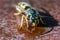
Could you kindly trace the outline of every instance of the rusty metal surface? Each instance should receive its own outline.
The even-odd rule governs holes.
[[[28,1],[28,0],[0,0],[0,40],[30,40],[29,38],[20,39],[24,36],[20,36],[17,31],[17,25],[16,21],[17,23],[16,18],[13,14],[14,12],[15,14],[15,10],[12,6],[12,4],[15,4],[21,1],[29,2]],[[50,13],[59,23],[60,25],[60,0],[29,0],[31,4],[33,6],[37,9],[40,10],[40,7],[42,7],[48,10]],[[54,28],[54,30],[47,34],[43,35],[39,36],[41,37],[36,37],[36,39],[35,40],[60,40],[60,26],[58,26]],[[23,35],[23,34],[22,33],[22,35]],[[31,40],[34,40],[32,39]]]

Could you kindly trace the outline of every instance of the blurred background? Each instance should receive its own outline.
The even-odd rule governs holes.
[[[40,11],[42,6],[44,9],[48,10],[51,16],[52,16],[57,20],[59,25],[60,25],[60,0],[0,0],[0,40],[54,40],[60,40],[60,26],[58,26],[54,27],[54,30],[49,33],[42,35],[39,37],[34,38],[36,39],[31,39],[27,37],[25,37],[24,36],[24,34],[20,35],[17,31],[17,21],[15,16],[13,15],[16,11],[14,7],[13,6],[14,4],[18,4],[17,3],[22,1],[30,3],[30,4],[38,10]],[[25,38],[23,39],[23,38],[23,37]]]

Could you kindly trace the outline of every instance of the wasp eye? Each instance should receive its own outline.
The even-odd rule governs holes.
[[[24,3],[23,6],[25,5]]]
[[[31,7],[27,6],[26,5],[25,10],[26,10]]]

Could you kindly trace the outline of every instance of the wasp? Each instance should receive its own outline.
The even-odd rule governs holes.
[[[44,23],[41,17],[39,16],[41,16],[35,8],[31,7],[31,5],[25,2],[21,2],[17,4],[16,9],[18,13],[13,14],[16,15],[22,15],[21,23],[20,28],[20,30],[23,26],[23,21],[25,18],[26,22],[26,26],[27,24],[26,29],[26,30],[31,32],[37,29],[34,28],[38,26],[37,25],[41,22],[43,25]],[[29,30],[29,29],[32,25],[33,28],[31,29],[32,31]],[[24,27],[25,27],[25,26],[24,25]]]

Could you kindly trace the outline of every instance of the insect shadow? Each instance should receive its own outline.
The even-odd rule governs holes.
[[[41,23],[37,26],[49,27],[53,27],[58,26],[58,21],[57,20],[53,18],[54,17],[50,15],[49,11],[45,10],[47,9],[42,8],[41,9],[46,12],[42,12],[38,11],[42,17],[41,17],[44,23],[44,24]],[[41,24],[41,25],[40,26],[40,24]]]

